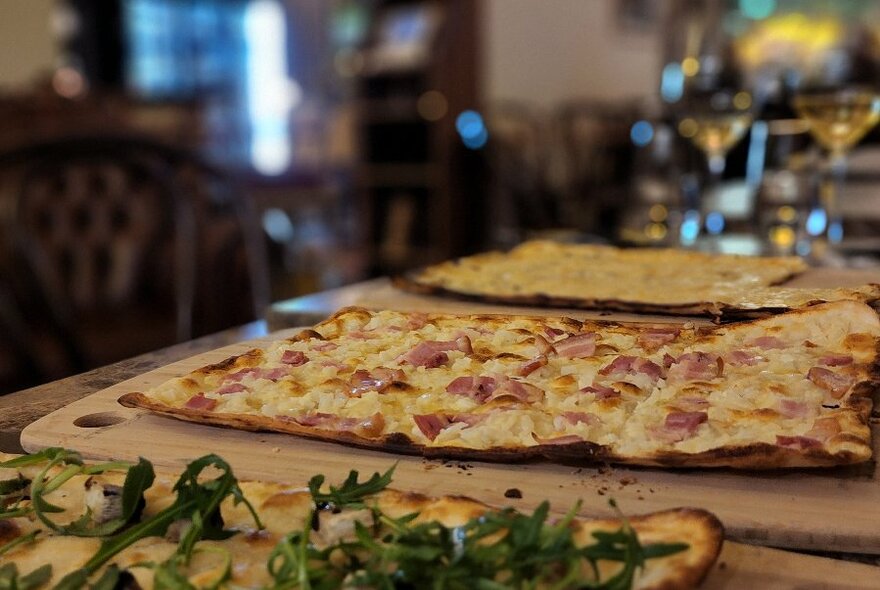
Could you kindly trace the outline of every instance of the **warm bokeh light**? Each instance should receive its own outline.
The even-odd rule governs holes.
[[[678,130],[681,135],[686,138],[691,138],[695,136],[699,129],[698,123],[692,118],[686,118],[679,122],[678,126]]]
[[[665,225],[660,223],[652,223],[647,225],[645,229],[645,233],[647,237],[653,240],[661,240],[665,237],[667,233],[667,229]]]
[[[417,110],[420,116],[428,121],[437,121],[443,118],[447,114],[448,108],[448,102],[444,94],[436,90],[429,90],[420,95],[417,101]]]
[[[681,63],[681,70],[685,76],[690,77],[694,76],[699,73],[700,67],[700,63],[696,58],[692,57],[688,57],[683,59]]]
[[[658,223],[665,221],[667,219],[668,213],[667,208],[663,205],[659,204],[655,204],[650,207],[648,215],[650,220],[653,222]]]
[[[745,91],[740,91],[735,94],[732,100],[733,104],[735,108],[741,110],[745,110],[750,108],[752,104],[752,99],[751,94]]]
[[[796,238],[795,232],[790,226],[776,226],[771,228],[769,237],[771,242],[777,247],[786,248],[793,246]]]
[[[792,223],[796,218],[797,214],[796,210],[792,207],[787,205],[780,207],[777,211],[777,219],[784,223]]]
[[[758,23],[734,42],[734,49],[740,61],[749,66],[758,66],[770,59],[808,69],[820,63],[823,54],[843,40],[844,27],[840,21],[828,16],[820,16],[810,17],[798,11],[770,17]]]

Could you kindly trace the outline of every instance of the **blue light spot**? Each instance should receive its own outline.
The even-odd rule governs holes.
[[[676,102],[683,96],[685,77],[680,63],[673,62],[666,65],[663,69],[661,77],[661,84],[660,93],[664,101],[669,102]]]
[[[467,148],[474,150],[484,147],[488,140],[488,132],[485,127],[483,127],[478,135],[471,137],[462,136],[462,141]]]
[[[693,244],[699,234],[700,228],[700,224],[699,213],[695,211],[688,211],[684,216],[680,229],[680,239],[683,244]]]
[[[263,213],[262,220],[262,224],[265,231],[272,240],[278,243],[286,243],[293,239],[295,231],[292,223],[288,215],[283,210],[276,208],[270,208]]]
[[[460,113],[456,120],[456,128],[460,135],[465,146],[474,150],[482,148],[488,142],[488,131],[485,125],[482,117],[478,112],[471,110],[467,110]]]
[[[795,250],[796,254],[800,256],[808,256],[811,251],[811,243],[807,240],[800,240],[796,243]]]
[[[706,228],[708,232],[713,235],[721,234],[725,226],[725,219],[722,213],[714,211],[707,214],[706,219]]]
[[[827,225],[827,217],[826,212],[822,209],[813,209],[808,216],[805,224],[805,228],[808,234],[812,236],[818,236],[825,232]]]
[[[843,231],[843,227],[841,221],[834,221],[829,225],[828,232],[828,241],[834,244],[838,244],[842,241],[844,232]]]
[[[654,130],[652,125],[648,121],[640,120],[633,124],[630,134],[631,139],[636,146],[646,146],[651,142],[654,136]]]
[[[476,138],[482,134],[485,130],[485,126],[481,115],[475,111],[471,110],[466,110],[459,114],[456,120],[456,128],[463,139]]]
[[[777,3],[776,0],[739,0],[739,7],[742,14],[748,18],[756,20],[761,20],[767,18],[775,11]]]

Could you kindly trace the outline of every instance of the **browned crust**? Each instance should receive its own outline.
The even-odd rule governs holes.
[[[459,291],[436,285],[419,282],[418,276],[421,271],[414,271],[410,273],[392,278],[392,283],[396,288],[419,295],[437,296],[475,302],[518,306],[594,310],[604,310],[637,314],[649,314],[679,316],[704,316],[731,321],[756,319],[789,311],[793,308],[782,306],[767,306],[751,308],[742,308],[730,303],[701,301],[679,304],[657,304],[617,299],[581,298],[564,297],[539,293],[516,295],[501,295],[483,294]],[[804,307],[825,303],[821,298],[805,302]],[[793,273],[770,286],[779,285],[797,274]]]
[[[140,392],[133,392],[121,396],[118,401],[123,406],[149,410],[159,414],[192,422],[252,431],[270,431],[299,435],[307,438],[381,451],[436,458],[508,463],[518,463],[546,460],[570,464],[591,464],[610,462],[648,466],[679,467],[729,467],[751,469],[769,469],[795,467],[822,467],[857,463],[870,459],[870,447],[863,441],[859,440],[866,448],[867,456],[845,451],[834,453],[821,449],[794,450],[765,443],[714,449],[699,453],[688,453],[669,451],[643,457],[631,457],[615,454],[606,447],[588,441],[566,444],[546,444],[527,447],[495,447],[484,449],[474,449],[452,446],[429,446],[417,443],[403,433],[393,433],[377,438],[366,438],[351,432],[331,431],[303,426],[293,421],[249,414],[215,413],[210,411],[171,407],[157,402]]]

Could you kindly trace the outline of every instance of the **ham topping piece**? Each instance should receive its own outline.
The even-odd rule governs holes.
[[[780,401],[779,408],[780,414],[787,418],[803,418],[809,416],[809,406],[804,402],[785,398]]]
[[[548,338],[551,342],[556,340],[560,336],[566,333],[564,330],[548,326],[544,326],[544,332]]]
[[[655,351],[665,344],[672,342],[677,338],[681,331],[678,327],[653,327],[639,334],[637,338],[637,343],[644,349],[649,352]]]
[[[667,442],[679,442],[694,436],[700,424],[708,421],[708,414],[705,412],[697,411],[695,412],[671,412],[666,416],[664,424],[659,428],[654,429],[653,432],[658,438]]]
[[[844,366],[852,364],[854,360],[851,355],[829,355],[821,357],[818,361],[818,363],[825,366]]]
[[[231,383],[225,385],[217,390],[216,393],[220,395],[224,395],[229,394],[242,392],[248,390],[243,384],[239,383]]]
[[[684,396],[686,397],[675,398],[672,402],[675,407],[684,412],[699,412],[707,408],[710,404],[709,400],[703,397],[693,396]]]
[[[781,447],[802,450],[820,447],[822,443],[817,439],[805,436],[794,436],[776,435],[776,444]]]
[[[721,357],[713,353],[696,351],[681,355],[675,361],[669,369],[668,376],[671,381],[680,381],[709,380],[719,377],[723,374],[724,361]]]
[[[536,403],[542,401],[544,397],[544,391],[536,386],[526,382],[505,377],[500,379],[496,380],[497,386],[490,396],[486,400],[487,402],[491,401],[500,400],[513,401],[523,403]]]
[[[553,345],[546,339],[540,335],[536,334],[534,336],[534,341],[538,355],[542,355],[545,356],[550,354],[555,351]]]
[[[473,352],[471,342],[468,336],[462,335],[451,341],[426,341],[419,344],[401,357],[401,361],[406,362],[414,366],[423,366],[427,368],[435,368],[446,364],[449,360],[447,351],[457,350],[469,354]]]
[[[519,376],[526,376],[540,368],[547,365],[548,361],[547,357],[542,354],[524,363],[517,369],[516,374]]]
[[[497,386],[495,379],[491,377],[483,376],[463,376],[455,379],[447,385],[446,390],[449,393],[459,395],[465,395],[480,403],[485,402],[488,397],[494,392]]]
[[[310,360],[302,351],[291,350],[287,350],[282,354],[281,361],[283,363],[294,367],[301,366]]]
[[[205,397],[203,393],[191,396],[183,406],[189,409],[202,410],[213,410],[217,404],[217,400]]]
[[[609,387],[594,383],[592,385],[582,388],[580,391],[584,393],[593,393],[596,400],[603,400],[612,399],[620,397],[620,393],[610,387]]]
[[[317,345],[312,346],[311,349],[315,351],[322,352],[334,350],[339,346],[332,342],[324,342]]]
[[[434,414],[428,414],[424,415],[414,415],[413,419],[420,431],[431,441],[435,440],[441,431],[455,423],[463,423],[470,427],[482,422],[487,416],[475,414],[460,414],[456,415]]]
[[[780,339],[774,336],[760,336],[746,343],[749,346],[757,347],[765,350],[778,349],[783,349],[787,348],[787,344]]]
[[[591,356],[596,352],[596,335],[593,333],[584,333],[582,334],[572,335],[564,339],[554,343],[553,346],[559,356],[566,358],[583,358]]]
[[[640,373],[646,375],[655,381],[661,377],[662,373],[662,368],[654,362],[644,358],[632,356],[621,355],[617,357],[609,364],[599,370],[599,374],[605,376],[613,375],[618,376]]]
[[[810,368],[806,377],[812,382],[821,388],[827,391],[836,399],[840,399],[850,388],[855,382],[855,377],[837,373],[819,366]]]
[[[728,353],[724,358],[726,363],[735,366],[753,366],[766,360],[766,359],[758,355],[742,350],[735,350]]]
[[[380,394],[396,382],[403,382],[405,378],[404,372],[399,369],[391,369],[383,367],[378,367],[370,371],[359,369],[354,372],[349,379],[350,395],[357,397],[368,391],[376,391]]]

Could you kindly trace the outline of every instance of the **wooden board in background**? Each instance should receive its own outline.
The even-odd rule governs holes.
[[[846,468],[776,472],[740,472],[728,470],[693,470],[677,471],[643,468],[568,466],[549,464],[507,465],[473,462],[442,462],[353,448],[276,433],[252,433],[189,423],[118,406],[117,397],[132,390],[143,391],[166,380],[249,349],[255,342],[237,344],[169,365],[85,397],[29,425],[22,434],[22,446],[32,452],[51,445],[73,448],[94,459],[133,459],[142,454],[162,466],[178,466],[204,453],[215,452],[227,458],[241,477],[293,481],[302,481],[319,472],[340,481],[352,467],[364,472],[382,471],[399,461],[395,479],[398,486],[430,494],[468,494],[494,505],[510,504],[529,510],[547,498],[560,513],[580,498],[584,499],[582,515],[610,515],[607,499],[613,496],[627,513],[647,512],[677,506],[700,506],[715,512],[724,522],[730,538],[763,545],[834,551],[880,554],[880,477],[875,463]],[[508,500],[503,493],[512,487],[522,491],[522,500]],[[874,431],[875,453],[880,434]]]

